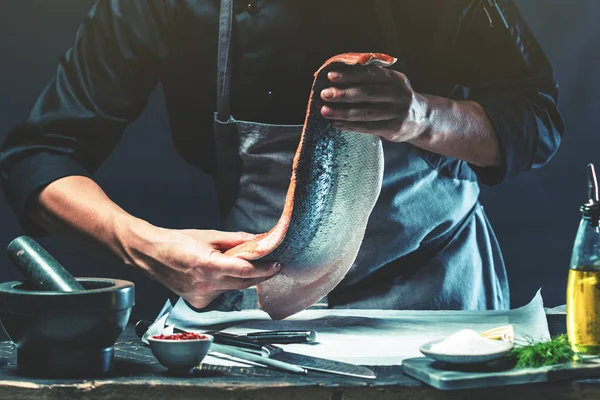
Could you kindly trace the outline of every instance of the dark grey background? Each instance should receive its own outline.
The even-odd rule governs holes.
[[[600,110],[600,98],[595,94],[600,87],[600,29],[596,19],[600,16],[600,0],[517,0],[519,7],[553,63],[562,89],[560,103],[567,125],[567,132],[560,151],[545,169],[526,173],[498,187],[483,190],[482,201],[495,228],[506,259],[511,287],[513,308],[522,305],[541,287],[546,304],[552,306],[564,303],[566,279],[571,248],[579,219],[578,207],[586,197],[585,166],[588,162],[600,163],[600,138],[597,134],[596,120]],[[115,201],[133,214],[160,226],[178,228],[202,228],[215,226],[215,199],[211,181],[178,158],[169,135],[169,128],[159,89],[153,96],[145,113],[128,131],[118,147],[97,174],[97,181]],[[37,96],[53,75],[57,59],[71,44],[78,25],[93,2],[89,0],[3,0],[0,14],[0,141],[10,128],[25,116]],[[133,317],[153,318],[164,302],[167,291],[141,274],[97,255],[82,252],[52,238],[45,238],[40,242],[76,276],[115,277],[134,281],[137,286],[137,305]],[[4,248],[12,239],[22,233],[13,214],[4,201],[0,199],[0,247]],[[20,279],[19,274],[4,255],[0,255],[0,281]],[[146,144],[141,150],[133,144],[140,141]]]

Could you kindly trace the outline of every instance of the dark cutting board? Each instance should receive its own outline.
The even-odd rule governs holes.
[[[436,361],[426,357],[406,359],[402,362],[403,369],[406,374],[434,387],[443,390],[453,390],[512,385],[574,379],[600,378],[600,358],[596,357],[587,359],[583,362],[575,364],[561,364],[554,366],[516,370],[510,368],[506,361],[502,362],[491,363],[484,366],[458,367]]]

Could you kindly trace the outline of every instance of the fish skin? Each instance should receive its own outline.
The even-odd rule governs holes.
[[[332,57],[316,72],[300,141],[293,162],[293,170],[282,214],[278,222],[271,230],[229,250],[225,254],[251,260],[278,261],[283,265],[282,270],[272,278],[257,285],[259,305],[273,319],[284,319],[311,306],[335,288],[347,273],[357,256],[366,228],[369,216],[379,196],[383,177],[383,149],[380,137],[368,134],[340,131],[321,115],[320,110],[324,103],[320,96],[322,90],[331,85],[326,76],[331,69],[341,65],[358,67],[370,65],[391,66],[397,61],[394,57],[380,53],[346,53]]]

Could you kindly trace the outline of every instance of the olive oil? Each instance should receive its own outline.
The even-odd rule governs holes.
[[[600,354],[600,271],[595,269],[583,266],[569,271],[567,291],[567,327],[569,343],[576,353],[585,354]]]
[[[596,174],[593,164],[588,164],[588,202],[582,205],[580,209],[582,215],[576,235],[571,258],[567,286],[567,331],[569,343],[575,353],[600,355],[600,202]]]

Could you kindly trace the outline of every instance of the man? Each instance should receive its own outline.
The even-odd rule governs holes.
[[[345,52],[385,52],[399,58],[395,69],[369,68],[361,72],[344,70],[330,72],[331,86],[319,93],[326,103],[321,114],[342,130],[382,136],[384,142],[385,174],[381,195],[371,215],[362,247],[352,269],[329,297],[330,307],[417,309],[501,309],[509,306],[507,277],[497,241],[478,201],[479,184],[495,185],[527,169],[543,167],[557,150],[564,130],[557,106],[557,87],[549,64],[512,1],[446,0],[348,1],[344,0],[311,1],[151,0],[99,0],[81,25],[73,46],[60,61],[57,74],[41,95],[27,119],[8,134],[0,155],[3,188],[25,231],[32,235],[54,234],[86,239],[111,251],[125,263],[138,268],[199,309],[219,303],[233,309],[234,294],[273,276],[283,266],[225,256],[223,252],[272,227],[281,213],[286,188],[314,73],[327,58]],[[139,116],[157,82],[162,83],[174,139],[181,157],[216,177],[224,226],[220,231],[162,229],[128,214],[105,195],[91,176],[115,146],[126,126]],[[236,158],[244,160],[240,169],[233,168]]]

